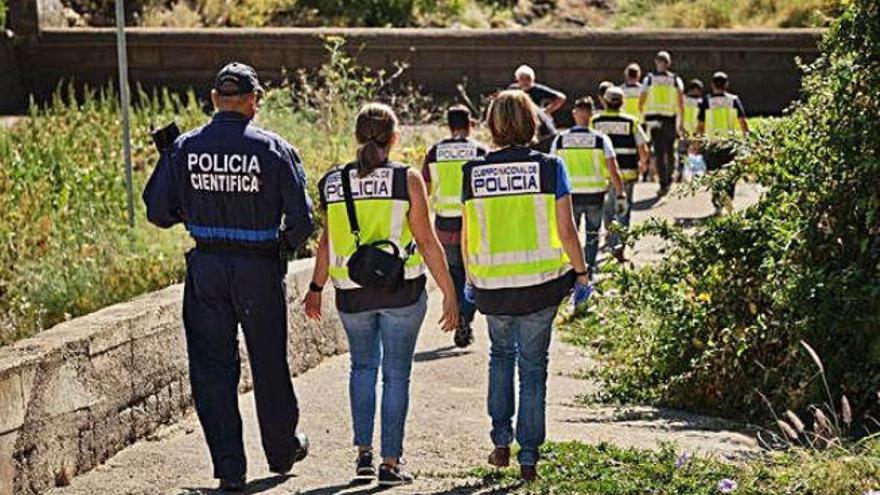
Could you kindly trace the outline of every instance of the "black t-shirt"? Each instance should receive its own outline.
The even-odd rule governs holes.
[[[557,98],[566,96],[562,92],[541,84],[535,83],[529,90],[522,90],[527,93],[534,103],[540,107],[546,100],[554,100]],[[518,84],[514,83],[509,86],[509,89],[521,89]]]

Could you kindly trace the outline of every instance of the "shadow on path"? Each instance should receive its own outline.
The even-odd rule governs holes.
[[[417,352],[414,356],[414,362],[430,362],[438,360],[457,357],[469,354],[472,352],[471,351],[459,348],[451,344],[450,346],[442,347],[426,351]]]
[[[284,483],[294,476],[287,474],[285,475],[274,475],[269,477],[253,480],[247,483],[244,494],[258,494],[269,490]],[[230,492],[223,491],[213,488],[196,488],[186,487],[177,495],[192,495],[215,494],[226,494]]]
[[[649,198],[633,202],[630,209],[637,211],[643,211],[651,209],[655,205],[662,199],[658,196],[654,196]]]
[[[373,484],[372,480],[353,480],[348,483],[295,492],[299,495],[331,495],[342,494],[351,495],[380,493],[389,489],[391,487],[384,487]]]

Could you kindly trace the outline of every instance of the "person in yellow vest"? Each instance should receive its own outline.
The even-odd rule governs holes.
[[[439,324],[445,332],[457,327],[458,302],[443,251],[430,222],[427,192],[421,175],[416,169],[388,160],[389,151],[399,140],[397,117],[387,105],[372,103],[364,106],[357,116],[355,133],[359,148],[356,160],[344,166],[335,167],[321,179],[318,186],[324,215],[324,229],[319,242],[312,282],[304,301],[306,316],[320,319],[323,286],[330,277],[335,287],[336,306],[348,340],[351,363],[349,388],[355,445],[358,451],[355,474],[359,478],[377,478],[372,449],[378,368],[382,368],[381,464],[378,470],[378,481],[383,487],[412,483],[412,476],[400,469],[399,460],[402,455],[405,425],[409,402],[409,386],[415,345],[427,308],[423,259],[443,294],[442,316]],[[390,267],[396,257],[398,270],[379,270]]]
[[[647,139],[643,130],[634,117],[622,112],[624,93],[619,87],[614,86],[605,91],[606,109],[591,118],[592,128],[609,136],[614,147],[620,174],[624,183],[625,195],[627,199],[626,208],[622,208],[616,215],[617,220],[623,228],[628,228],[631,218],[631,202],[635,184],[638,180],[640,172],[644,173],[648,168],[649,153]],[[621,262],[625,261],[624,247],[620,240],[620,236],[613,232],[609,236],[608,244],[612,249],[612,254]],[[606,204],[606,225],[610,224],[608,215],[618,211],[613,197],[609,197]]]
[[[521,479],[528,481],[536,479],[539,450],[545,439],[546,385],[549,347],[553,322],[561,302],[575,286],[575,302],[587,300],[590,289],[584,257],[573,218],[569,179],[562,159],[528,149],[538,128],[537,108],[524,92],[507,90],[500,93],[489,105],[487,122],[496,150],[464,166],[463,195],[464,208],[462,248],[469,282],[472,286],[477,309],[487,317],[491,346],[489,368],[488,410],[492,420],[491,439],[495,447],[488,459],[495,467],[507,467],[510,461],[510,445],[516,440],[520,448],[518,456]],[[519,367],[519,404],[515,429],[512,421],[515,410],[515,370]]]
[[[679,126],[678,119],[684,113],[683,82],[677,75],[669,70],[672,64],[670,53],[661,50],[655,57],[655,70],[645,75],[639,109],[650,132],[655,165],[660,184],[657,196],[663,196],[667,194],[671,185],[673,169],[675,165],[674,155],[675,151],[675,142]]]
[[[563,159],[571,182],[573,211],[576,226],[580,224],[581,218],[585,218],[585,257],[590,280],[596,272],[599,233],[602,223],[606,195],[609,191],[609,178],[613,187],[618,211],[623,214],[627,206],[627,198],[624,191],[623,181],[618,170],[616,158],[611,140],[607,135],[589,128],[594,109],[593,98],[584,97],[577,100],[572,111],[575,125],[555,138],[550,153]]]
[[[695,140],[698,122],[698,118],[699,108],[702,102],[703,96],[704,86],[701,80],[697,79],[692,79],[687,83],[684,101],[684,111],[682,119],[682,132],[678,144],[678,176],[680,181],[684,175],[684,165],[687,160],[688,154],[692,144]]]
[[[626,68],[624,72],[625,79],[623,83],[620,87],[624,93],[624,101],[623,112],[635,117],[639,121],[641,121],[641,114],[640,105],[642,90],[642,85],[640,81],[641,77],[641,67],[636,63],[631,63]]]
[[[734,149],[725,140],[738,132],[746,135],[749,131],[744,107],[739,97],[728,92],[729,79],[726,73],[718,71],[713,75],[711,83],[711,93],[704,97],[698,111],[697,135],[705,135],[708,141],[704,154],[708,171],[719,170],[734,160]],[[720,214],[725,203],[732,202],[735,194],[735,183],[731,183],[726,192],[726,197],[717,194],[713,194],[713,204],[716,210],[716,214]]]
[[[462,207],[461,199],[462,181],[462,166],[467,162],[486,155],[487,149],[484,145],[470,138],[472,119],[468,106],[456,105],[447,110],[447,122],[451,136],[436,143],[429,149],[425,157],[422,174],[428,186],[435,216],[435,227],[440,241],[444,248],[451,275],[456,288],[460,306],[460,320],[454,336],[454,344],[459,347],[466,347],[473,342],[473,334],[471,324],[474,318],[476,309],[473,304],[466,300],[463,293],[466,282],[464,266],[460,245],[461,241]]]

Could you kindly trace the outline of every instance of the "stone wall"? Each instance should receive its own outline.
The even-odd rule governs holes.
[[[672,52],[676,68],[685,78],[699,77],[705,80],[718,69],[729,73],[733,91],[741,95],[750,113],[778,114],[798,95],[800,86],[796,56],[808,60],[816,56],[820,30],[742,31],[679,30],[673,31],[589,31],[385,29],[206,29],[176,30],[128,29],[129,56],[132,80],[149,86],[193,87],[204,92],[217,69],[227,61],[238,60],[254,65],[265,79],[280,80],[283,70],[314,69],[327,58],[321,42],[324,36],[344,36],[360,63],[376,68],[391,68],[396,61],[411,64],[406,76],[436,95],[454,95],[455,85],[466,80],[472,96],[508,84],[517,65],[527,62],[536,69],[539,81],[561,88],[573,97],[594,90],[601,80],[620,81],[625,64],[634,60],[649,68],[655,51],[662,48]],[[116,78],[115,32],[108,29],[49,29],[42,29],[35,42],[23,45],[18,58],[25,88],[44,98],[62,80],[101,85]]]
[[[74,475],[92,469],[126,446],[148,435],[161,425],[177,421],[189,409],[191,400],[188,379],[185,341],[181,323],[182,286],[176,285],[59,325],[34,337],[0,349],[0,495],[39,493],[52,486],[65,484]],[[312,261],[303,259],[292,264],[288,278],[291,331],[289,335],[290,362],[292,371],[297,374],[317,365],[325,357],[346,351],[345,337],[332,306],[334,297],[326,297],[325,320],[320,324],[306,322],[299,303],[310,279]],[[248,389],[250,373],[244,358],[242,389]]]
[[[13,40],[6,36],[0,29],[0,114],[9,113],[24,109],[25,95],[24,89],[21,84],[21,80],[15,55]]]

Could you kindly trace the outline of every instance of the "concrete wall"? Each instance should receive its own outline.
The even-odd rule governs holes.
[[[190,406],[185,340],[181,324],[182,286],[176,285],[59,325],[34,337],[0,349],[0,495],[39,493],[55,485],[63,485],[74,475],[92,469],[126,446],[148,435],[162,425],[179,419]],[[310,280],[311,260],[303,260],[292,264],[288,279],[291,331],[289,335],[290,362],[292,371],[297,374],[317,365],[324,357],[345,351],[345,336],[332,308],[334,297],[326,297],[325,321],[321,324],[307,323],[298,303]],[[243,388],[249,388],[249,370],[243,360]]]
[[[206,89],[217,69],[227,61],[238,60],[254,65],[264,78],[279,80],[283,69],[315,68],[326,59],[321,36],[338,35],[347,37],[350,50],[358,52],[358,61],[373,68],[391,67],[396,60],[412,64],[406,76],[434,94],[452,95],[456,84],[466,79],[474,95],[508,83],[517,64],[528,63],[537,70],[539,80],[562,89],[574,97],[593,90],[602,79],[619,81],[625,64],[634,60],[648,68],[655,52],[662,47],[672,52],[677,70],[684,76],[707,78],[716,70],[725,70],[732,78],[732,91],[739,93],[752,113],[778,113],[798,96],[800,74],[794,58],[813,59],[821,32],[813,30],[794,30],[758,32],[689,30],[644,32],[634,31],[427,30],[410,29],[285,29],[164,30],[132,29],[127,32],[132,80],[147,84]],[[115,33],[106,29],[43,29],[35,42],[22,47],[19,57],[25,87],[43,97],[62,79],[102,85],[116,76]]]

